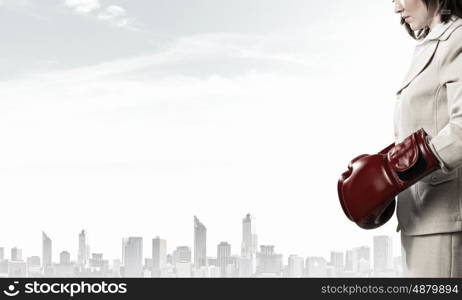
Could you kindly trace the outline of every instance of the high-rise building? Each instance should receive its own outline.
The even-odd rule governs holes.
[[[377,276],[384,272],[389,272],[393,270],[393,254],[392,241],[392,237],[384,235],[379,236],[374,236],[373,240],[374,262],[374,272]]]
[[[8,272],[8,264],[9,260],[7,259],[5,259],[0,261],[0,276],[3,277],[7,276]],[[41,271],[41,266],[40,269]]]
[[[91,269],[95,269],[97,268],[99,272],[100,271],[107,265],[108,265],[108,261],[103,259],[103,254],[101,253],[92,253],[90,260],[89,258],[90,266],[93,268]]]
[[[283,267],[282,258],[282,254],[275,254],[273,245],[260,245],[260,252],[257,252],[257,256],[256,263],[257,263],[256,272],[258,276],[280,276],[282,272]]]
[[[227,267],[230,262],[231,252],[231,246],[229,243],[225,242],[221,242],[217,247],[217,264],[220,270],[220,276],[222,277],[226,277],[227,273],[227,271],[226,273]]]
[[[152,258],[144,258],[144,262],[143,269],[149,271],[152,275],[153,266],[153,262]]]
[[[175,271],[176,277],[185,278],[191,277],[192,272],[191,263],[192,262],[180,263],[182,262],[177,262],[175,265]]]
[[[354,271],[353,270],[353,264],[354,254],[354,250],[347,250],[345,254],[345,265],[344,270],[350,272]]]
[[[173,252],[173,258],[172,256],[173,264],[174,265],[177,263],[191,263],[191,251],[190,247],[186,246],[178,246]]]
[[[30,256],[32,257],[28,257],[26,261],[27,261],[28,268],[29,267],[40,267],[40,257],[38,256]]]
[[[371,261],[370,258],[370,248],[366,246],[362,246],[360,247],[353,248],[353,265],[352,263],[353,269],[352,267],[353,272],[358,273],[363,273],[364,277],[369,275]]]
[[[394,264],[393,268],[395,272],[396,277],[402,277],[403,275],[402,257],[400,256],[398,256],[393,258],[393,264]]]
[[[5,259],[4,254],[4,248],[2,247],[0,247],[0,261]]]
[[[27,273],[27,263],[21,260],[13,260],[8,262],[8,277],[26,277]]]
[[[60,254],[60,259],[59,263],[63,265],[67,265],[71,263],[70,257],[70,253],[67,251],[62,251]]]
[[[241,253],[241,257],[248,259],[247,262],[250,263],[250,274],[247,270],[247,274],[245,274],[245,277],[249,277],[256,272],[256,256],[258,245],[256,230],[256,225],[255,218],[248,213],[242,220],[242,232]],[[241,270],[239,272],[242,277],[245,273]]]
[[[296,255],[290,255],[288,259],[288,276],[291,277],[303,277],[304,273],[304,260],[303,258]]]
[[[59,262],[58,264],[54,264],[54,273],[53,275],[57,277],[62,277],[66,278],[73,277],[76,275],[76,270],[74,269],[74,265],[71,261],[70,254],[68,251],[61,251],[59,255]]]
[[[238,277],[249,278],[247,277],[252,277],[254,273],[253,268],[254,263],[253,265],[251,258],[239,257],[237,263],[238,273]]]
[[[202,224],[196,216],[194,216],[194,267],[197,269],[207,265],[206,246],[206,239],[207,231],[206,227]]]
[[[122,264],[120,259],[114,259],[112,265],[112,277],[120,277],[121,275],[121,266]]]
[[[207,265],[210,266],[218,266],[217,262],[217,258],[215,257],[208,257],[207,260]]]
[[[128,238],[124,238],[122,242],[123,253],[124,273],[124,277],[142,277],[143,271],[143,246],[142,237],[130,237]]]
[[[327,263],[324,257],[307,257],[305,261],[305,273],[307,277],[326,277],[327,275]]]
[[[45,232],[42,232],[42,269],[46,272],[48,268],[52,267],[52,240],[47,236]]]
[[[191,259],[192,255],[191,248],[187,246],[179,246],[173,251],[172,260],[172,264],[174,267],[176,276],[179,277],[189,277],[191,276],[192,268]]]
[[[22,250],[16,247],[13,247],[11,250],[11,260],[14,261],[22,261]]]
[[[86,233],[83,229],[79,234],[78,245],[78,253],[77,262],[80,267],[84,267],[87,265],[89,257],[89,247],[87,244],[87,240]]]
[[[257,240],[256,227],[255,218],[248,213],[244,219],[243,217],[242,224],[242,237],[241,252],[241,256],[247,258],[256,255],[258,245],[257,244]]]
[[[331,251],[330,256],[330,261],[329,265],[333,267],[335,272],[337,275],[342,272],[343,272],[344,268],[344,254],[343,252]]]
[[[43,273],[42,274],[42,269],[40,257],[38,256],[31,256],[26,259],[27,271],[27,276],[30,277],[41,277]]]
[[[151,276],[154,277],[160,277],[162,269],[165,268],[167,261],[166,263],[167,255],[167,249],[166,240],[160,239],[159,237],[155,237],[157,238],[152,239],[152,271]]]

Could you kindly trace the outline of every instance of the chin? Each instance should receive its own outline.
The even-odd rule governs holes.
[[[410,28],[415,31],[416,31],[420,30],[424,28],[424,26],[420,24],[410,23],[409,24]]]

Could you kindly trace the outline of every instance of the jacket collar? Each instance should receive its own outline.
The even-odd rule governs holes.
[[[398,96],[402,90],[408,86],[428,65],[432,58],[440,41],[447,40],[454,30],[462,25],[462,18],[454,17],[446,24],[440,24],[431,31],[424,40],[418,43],[417,46],[420,46],[424,44],[428,44],[421,52],[418,56],[414,57],[409,70],[396,93]]]
[[[452,33],[455,29],[462,25],[462,18],[460,18],[456,16],[452,16],[452,18],[445,24],[439,24],[438,29],[432,34],[433,30],[429,33],[429,37],[430,41],[431,39],[436,40],[434,39],[443,40],[447,40]]]
[[[418,42],[418,45],[430,41],[435,40],[439,40],[446,32],[451,26],[458,18],[458,17],[453,16],[448,22],[444,24],[442,23],[437,24],[429,33],[423,40]]]

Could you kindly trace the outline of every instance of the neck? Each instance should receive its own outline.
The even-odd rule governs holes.
[[[431,31],[436,25],[437,25],[441,23],[441,21],[440,14],[438,14],[434,16],[430,19],[430,22],[429,27]]]

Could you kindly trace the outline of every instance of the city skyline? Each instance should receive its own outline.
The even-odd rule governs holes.
[[[341,251],[331,250],[329,260],[322,256],[302,256],[295,254],[284,255],[276,251],[278,245],[258,244],[258,235],[256,231],[256,218],[249,213],[242,219],[242,241],[239,248],[221,240],[216,246],[216,251],[210,249],[207,256],[206,236],[207,228],[195,215],[193,221],[194,245],[179,245],[171,252],[167,251],[168,239],[157,236],[146,240],[139,236],[122,237],[121,257],[111,259],[99,252],[90,252],[86,230],[81,230],[77,237],[78,245],[75,257],[67,249],[59,250],[59,260],[52,260],[53,239],[42,230],[42,256],[28,256],[26,260],[22,254],[22,249],[18,247],[11,248],[9,261],[5,256],[5,248],[0,246],[0,274],[6,270],[8,275],[37,277],[46,276],[72,277],[76,276],[155,277],[304,277],[355,276],[398,276],[402,273],[400,258],[393,255],[393,237],[384,235],[373,236],[373,248],[364,245]],[[148,245],[149,251],[145,251],[144,245]]]
[[[0,192],[4,211],[2,232],[5,247],[21,246],[27,256],[41,254],[41,235],[23,224],[28,224],[47,233],[53,241],[53,249],[67,249],[75,259],[77,247],[73,233],[86,228],[92,252],[103,252],[110,257],[120,257],[120,237],[133,235],[145,237],[166,236],[170,253],[174,245],[193,244],[190,216],[197,215],[207,227],[207,249],[214,249],[221,240],[228,241],[237,255],[241,247],[240,230],[235,230],[248,210],[258,216],[259,238],[267,244],[279,244],[278,249],[286,255],[295,250],[298,255],[321,254],[338,247],[353,247],[355,243],[370,243],[371,232],[364,232],[346,218],[338,202],[336,182],[350,160],[359,154],[377,151],[393,141],[393,102],[396,89],[406,72],[415,41],[403,30],[390,2],[337,0],[319,5],[319,1],[218,1],[164,1],[76,0],[1,0],[0,13],[5,24],[0,31],[7,40],[0,49],[0,128],[0,178],[2,185]],[[374,33],[361,35],[359,43],[345,43],[345,34],[374,23]],[[395,234],[396,216],[372,234]],[[362,93],[352,89],[359,82],[364,83]],[[367,114],[358,113],[357,106],[368,110]],[[378,57],[394,57],[393,61],[375,59]],[[53,251],[53,259],[58,260],[59,252]],[[326,159],[326,149],[333,154]],[[100,3],[92,7],[83,4]]]

